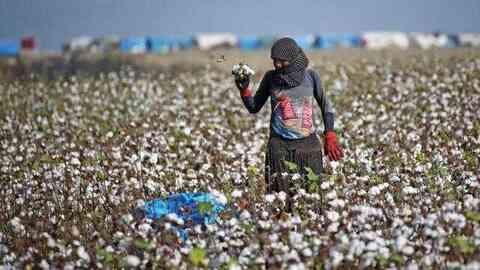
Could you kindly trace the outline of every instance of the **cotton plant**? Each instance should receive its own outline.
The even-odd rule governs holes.
[[[475,109],[479,106],[478,78],[479,60],[459,58],[442,61],[426,58],[425,62],[407,58],[397,62],[387,58],[379,60],[351,60],[339,62],[323,61],[313,67],[325,75],[325,90],[335,98],[338,119],[339,139],[347,155],[341,162],[325,162],[325,173],[319,177],[318,188],[314,191],[302,186],[303,177],[295,173],[284,176],[299,185],[293,198],[292,214],[284,211],[287,193],[265,194],[259,190],[263,180],[264,147],[268,130],[268,109],[263,110],[255,120],[245,111],[228,74],[207,69],[175,72],[141,72],[128,69],[91,76],[77,76],[45,82],[41,80],[0,84],[0,176],[2,180],[0,226],[0,268],[106,268],[162,266],[183,269],[202,267],[238,269],[260,268],[309,269],[316,267],[393,268],[406,266],[411,268],[448,267],[478,268],[480,202],[478,165],[480,123]],[[175,228],[179,222],[175,215],[156,221],[134,215],[130,210],[142,205],[143,201],[181,191],[207,191],[228,206],[214,224],[189,228],[189,240],[181,242]]]

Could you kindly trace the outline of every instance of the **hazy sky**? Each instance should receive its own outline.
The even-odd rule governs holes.
[[[480,32],[480,0],[461,0],[457,1],[447,0],[350,0],[333,0],[329,1],[317,0],[242,0],[238,1],[212,0],[94,0],[0,0],[0,38],[18,38],[24,35],[35,35],[41,48],[58,50],[64,41],[76,36],[84,35],[99,36],[108,34],[127,35],[190,34],[198,32],[232,32],[238,34],[296,34],[330,32],[357,32],[374,30],[423,31],[462,32],[467,31]]]

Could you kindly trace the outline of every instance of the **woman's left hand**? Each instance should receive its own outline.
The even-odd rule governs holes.
[[[328,130],[325,134],[325,139],[324,150],[325,152],[328,156],[330,160],[334,160],[335,161],[340,160],[343,156],[342,149],[337,145],[336,140],[336,135],[334,131],[332,130]]]

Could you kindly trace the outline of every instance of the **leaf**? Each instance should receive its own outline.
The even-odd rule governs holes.
[[[285,160],[283,161],[285,165],[290,172],[292,172],[296,171],[298,167],[297,164],[293,163],[295,162],[291,162],[289,161]]]
[[[318,184],[316,183],[310,183],[308,186],[308,191],[312,193],[314,193],[318,192]]]
[[[110,252],[106,251],[106,250],[101,248],[97,248],[96,250],[96,254],[99,259],[108,264],[109,263],[111,263],[114,259],[113,254]]]
[[[51,157],[47,154],[43,154],[40,158],[40,161],[44,163],[50,163],[52,161]]]
[[[426,157],[425,159],[425,154],[422,152],[418,152],[415,156],[415,160],[419,162],[421,162],[425,161]]]
[[[225,270],[232,269],[232,268],[236,263],[237,265],[237,261],[234,259],[236,258],[230,257],[229,261],[224,263],[220,266],[220,270]]]
[[[151,242],[147,240],[141,239],[136,239],[134,243],[135,247],[136,247],[143,250],[148,250],[152,248]]]
[[[314,173],[312,169],[309,167],[305,167],[305,168],[307,172],[307,178],[309,182],[311,182],[318,183],[320,179],[320,177]]]
[[[404,260],[403,261],[403,257],[399,254],[395,253],[396,254],[392,254],[389,259],[397,265],[402,265]]]
[[[465,212],[465,216],[468,220],[477,221],[475,222],[480,222],[480,212],[468,211]]]
[[[474,252],[475,251],[475,247],[473,243],[468,239],[464,236],[455,236],[457,237],[452,237],[448,239],[448,244],[454,248],[459,249],[462,253],[466,254],[470,254]]]
[[[210,212],[212,210],[213,206],[210,202],[200,202],[198,203],[197,204],[197,209],[200,214],[204,214]]]
[[[380,267],[385,268],[388,264],[388,258],[385,257],[380,255],[381,256],[377,256],[376,258],[380,266]]]
[[[255,226],[253,224],[249,223],[244,223],[243,222],[242,227],[244,230],[245,231],[251,233]]]
[[[202,248],[195,247],[190,251],[189,255],[189,259],[193,265],[197,266],[201,264],[204,259],[206,251]]]
[[[107,179],[106,175],[101,171],[97,171],[96,170],[95,175],[97,179],[98,180],[103,181]]]
[[[105,160],[105,157],[102,152],[97,152],[95,156],[95,157],[97,161],[97,162],[101,162],[101,161]]]
[[[252,175],[252,176],[257,174],[258,170],[254,165],[250,165],[247,169],[247,173],[250,175]]]

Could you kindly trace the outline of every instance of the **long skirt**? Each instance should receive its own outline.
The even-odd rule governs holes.
[[[282,173],[289,172],[288,168],[284,161],[287,161],[295,163],[299,172],[304,175],[308,172],[304,168],[308,167],[312,169],[314,173],[320,176],[323,168],[322,159],[322,145],[319,139],[315,133],[314,133],[305,138],[293,140],[288,140],[274,135],[270,135],[267,147],[265,165],[265,176],[267,193],[283,191],[289,195],[293,195],[291,188],[290,178],[286,177],[282,177]]]

